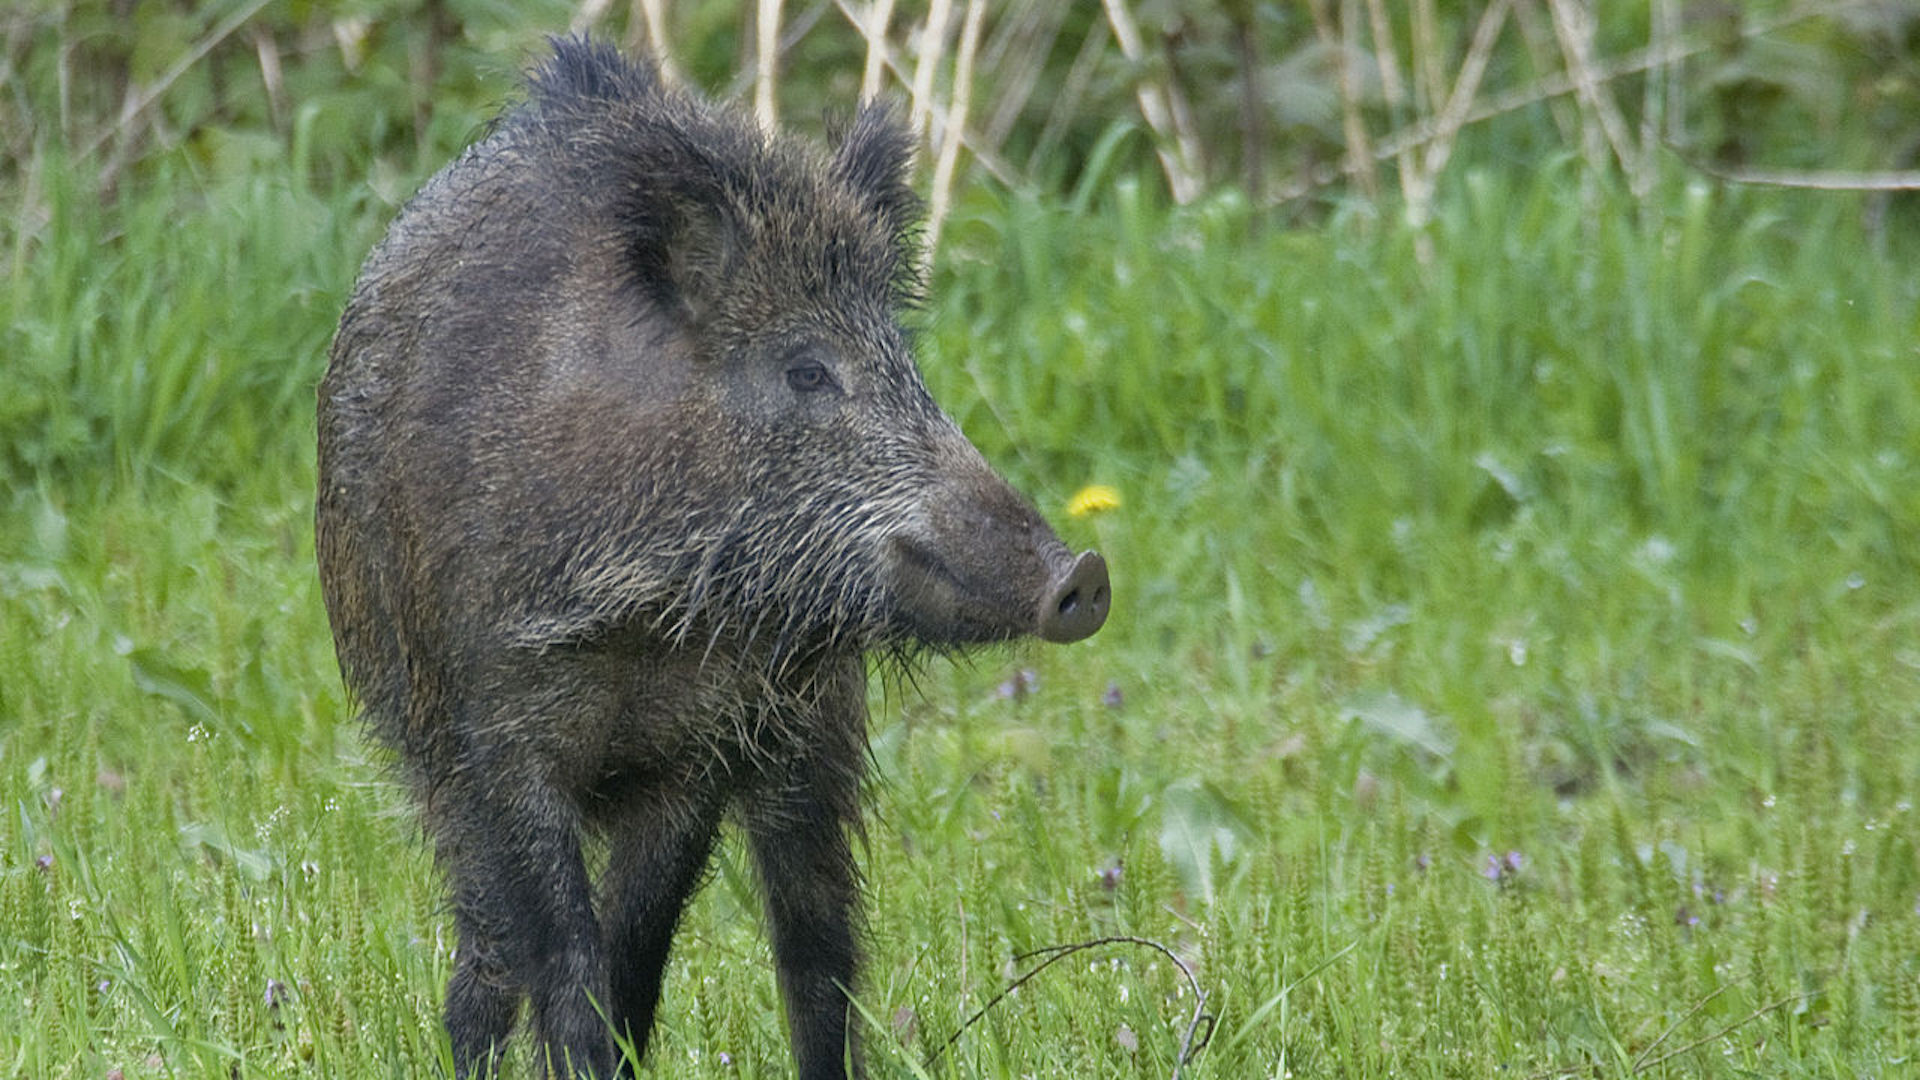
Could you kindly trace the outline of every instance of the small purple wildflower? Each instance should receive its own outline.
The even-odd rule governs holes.
[[[1525,865],[1525,856],[1516,850],[1509,850],[1504,856],[1489,853],[1482,874],[1487,880],[1502,884],[1507,879],[1517,875]]]
[[[1121,883],[1123,876],[1123,868],[1121,862],[1117,861],[1100,872],[1100,883],[1107,891],[1115,891]]]
[[[42,871],[46,871],[51,870],[54,864],[54,856],[50,854],[43,854],[36,858],[35,863],[38,869]]]
[[[1012,677],[1000,684],[996,691],[996,696],[1002,699],[1020,700],[1032,694],[1038,688],[1038,675],[1033,670],[1022,668]]]
[[[1120,685],[1114,681],[1110,681],[1102,697],[1102,701],[1105,706],[1115,709],[1122,707],[1124,698]]]
[[[717,1061],[721,1066],[732,1067],[733,1060],[728,1052],[724,1051],[720,1051],[717,1055]]]
[[[1698,926],[1700,921],[1698,917],[1692,914],[1687,906],[1683,904],[1678,907],[1675,917],[1675,924],[1691,929]]]

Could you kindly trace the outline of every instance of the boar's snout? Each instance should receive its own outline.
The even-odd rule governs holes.
[[[1110,597],[1109,579],[1105,561],[1097,552],[1087,551],[1069,560],[1058,560],[1039,612],[1036,632],[1042,639],[1057,643],[1069,643],[1089,637],[1101,628],[1108,614]]]
[[[1024,543],[994,544],[996,530],[988,525],[974,535],[931,537],[903,534],[893,536],[889,548],[896,611],[914,636],[926,642],[951,645],[1033,635],[1054,643],[1071,643],[1091,636],[1104,625],[1110,606],[1110,586],[1105,560],[1093,550],[1074,555],[1041,522],[1037,524]]]
[[[1031,504],[998,476],[955,429],[937,442],[937,480],[920,493],[920,511],[890,537],[885,564],[897,615],[913,636],[931,644],[954,645],[1032,635],[1054,643],[1078,642],[1103,627],[1110,608],[1111,593],[1107,565],[1099,553],[1070,551]]]

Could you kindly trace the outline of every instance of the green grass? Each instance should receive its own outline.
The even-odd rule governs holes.
[[[914,688],[876,685],[867,1011],[877,1076],[1167,1076],[1193,1003],[1164,956],[1118,947],[1078,954],[1021,988],[929,1067],[921,1062],[1042,947],[1120,933],[1162,941],[1192,964],[1219,1024],[1185,1076],[1533,1076],[1579,1066],[1600,1077],[1894,1076],[1920,1053],[1920,859],[1912,801],[1920,769],[1920,320],[1910,254],[1868,255],[1849,199],[1707,188],[1679,178],[1647,209],[1603,189],[1586,203],[1577,166],[1560,162],[1532,175],[1464,174],[1443,199],[1427,264],[1403,225],[1345,206],[1312,228],[1262,228],[1229,198],[1167,212],[1124,181],[1087,211],[980,191],[948,229],[922,359],[937,396],[1076,543],[1097,543],[1112,562],[1118,606],[1103,634],[1074,648],[1018,647],[930,668]],[[334,666],[311,563],[311,392],[339,302],[389,208],[313,191],[271,167],[239,179],[179,172],[100,204],[51,164],[40,175],[54,225],[6,230],[0,544],[0,1074],[27,1076],[422,1076],[445,1060],[436,1018],[451,940],[436,878],[398,792],[353,726]],[[791,1071],[748,873],[731,845],[683,931],[657,1042],[655,1075],[774,1077]],[[1123,507],[1069,519],[1067,497],[1093,481],[1118,487]]]

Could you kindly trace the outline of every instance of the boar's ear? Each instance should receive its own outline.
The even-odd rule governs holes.
[[[736,188],[725,174],[721,157],[701,146],[694,138],[666,136],[645,149],[646,163],[624,201],[622,224],[628,249],[628,261],[638,288],[665,311],[697,324],[706,316],[737,264],[743,243],[730,192]]]
[[[909,185],[914,145],[914,137],[887,106],[871,103],[864,105],[842,134],[834,159],[834,168],[856,193],[864,197],[870,209],[879,216],[899,246],[909,248],[921,211],[920,201]]]

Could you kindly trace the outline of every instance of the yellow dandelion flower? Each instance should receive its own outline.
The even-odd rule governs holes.
[[[1094,484],[1083,488],[1068,502],[1067,511],[1071,517],[1082,517],[1102,513],[1122,506],[1121,496],[1117,489],[1108,485]]]

